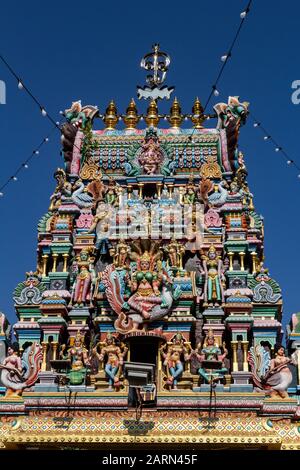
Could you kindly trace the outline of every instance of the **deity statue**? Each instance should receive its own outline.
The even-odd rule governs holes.
[[[92,294],[92,287],[96,282],[96,275],[94,267],[94,257],[90,257],[88,250],[82,250],[78,258],[77,264],[79,272],[76,277],[73,287],[72,301],[75,307],[82,307],[86,305],[91,302]]]
[[[224,360],[228,353],[225,343],[223,343],[224,354],[222,353],[220,348],[213,334],[212,330],[209,330],[203,345],[202,350],[200,344],[198,345],[197,350],[192,352],[202,364],[203,361],[220,362],[220,368],[216,369],[206,369],[201,365],[198,371],[199,375],[203,378],[206,383],[210,383],[215,380],[222,378],[222,376],[228,372],[228,371],[224,364]]]
[[[59,168],[58,168],[54,174],[54,178],[56,179],[57,183],[57,185],[55,189],[53,194],[51,195],[50,200],[51,201],[49,209],[50,211],[54,211],[56,209],[60,206],[62,200],[66,198],[71,197],[72,193],[72,187],[71,183],[67,182],[66,179],[66,174],[64,170]]]
[[[102,273],[102,282],[105,287],[106,296],[109,303],[118,317],[115,322],[115,327],[117,331],[123,334],[141,327],[152,321],[162,318],[167,315],[171,308],[174,301],[180,297],[181,293],[181,289],[177,286],[173,288],[172,274],[165,262],[161,260],[162,254],[158,242],[147,240],[141,240],[131,243],[129,256],[131,261],[128,266],[122,269],[113,264],[108,265]],[[125,252],[121,255],[125,259]]]
[[[189,178],[189,181],[186,187],[185,193],[183,196],[183,200],[184,204],[194,204],[196,200],[196,187],[193,182],[194,178],[192,174]]]
[[[168,245],[167,244],[164,248],[168,254],[170,262],[170,266],[173,268],[178,268],[182,269],[182,257],[185,251],[185,247],[181,244],[173,237]]]
[[[105,199],[106,203],[113,206],[117,206],[119,202],[119,191],[117,187],[116,181],[112,178],[110,178],[109,181],[108,185],[106,189]]]
[[[105,363],[104,369],[109,381],[109,391],[114,389],[119,390],[121,385],[120,380],[120,376],[122,371],[122,367],[124,358],[127,354],[128,348],[123,345],[119,346],[116,343],[116,338],[110,333],[108,333],[104,342],[99,342],[93,350],[93,353],[96,355],[100,362],[100,369],[103,369],[103,364]],[[97,350],[97,349],[100,345],[100,355]]]
[[[167,376],[167,380],[166,384],[168,385],[170,389],[177,390],[178,381],[181,377],[184,370],[184,363],[189,361],[190,357],[190,352],[189,347],[186,343],[184,337],[178,332],[170,343],[166,343],[160,347],[160,352],[164,360],[163,364],[166,368]],[[166,345],[168,350],[165,352]]]
[[[90,363],[87,350],[84,346],[84,337],[81,335],[78,329],[73,346],[69,348],[66,355],[64,355],[65,345],[62,345],[60,355],[62,359],[70,359],[71,363],[71,371],[67,375],[71,385],[81,385],[85,380],[87,371],[87,367],[91,364]]]
[[[124,269],[128,267],[126,263],[127,263],[128,256],[130,251],[130,249],[128,245],[125,241],[124,239],[120,239],[118,243],[115,248],[114,261],[114,265],[115,265],[117,269]]]
[[[204,300],[210,305],[218,305],[222,302],[224,302],[224,294],[223,287],[222,283],[225,279],[223,271],[223,263],[221,257],[217,255],[216,248],[212,244],[208,251],[208,255],[202,255],[203,273],[205,277]]]
[[[106,254],[111,250],[112,246],[108,238],[109,234],[111,211],[108,205],[103,201],[99,201],[96,212],[91,226],[88,233],[93,233],[96,229],[96,241],[95,246],[101,255]]]
[[[288,398],[287,390],[292,381],[292,374],[288,366],[289,363],[297,367],[298,361],[298,351],[292,354],[291,358],[286,357],[284,347],[280,345],[277,346],[277,351],[274,359],[270,359],[270,352],[265,349],[262,345],[256,345],[255,347],[251,347],[250,349],[248,358],[253,376],[253,381],[259,390],[263,390],[272,397]]]
[[[158,173],[160,166],[163,162],[163,153],[160,147],[157,134],[152,128],[147,129],[145,139],[142,145],[142,149],[140,154],[138,158],[138,161],[143,168],[144,172],[149,175],[153,175]]]
[[[6,396],[16,395],[20,396],[25,388],[31,387],[37,380],[39,371],[40,371],[42,360],[42,349],[40,345],[36,343],[31,344],[25,349],[21,359],[19,356],[19,348],[17,342],[8,347],[8,356],[5,358],[0,366],[1,374],[1,381],[7,389]]]

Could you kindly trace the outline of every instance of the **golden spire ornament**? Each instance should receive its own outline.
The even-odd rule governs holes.
[[[129,105],[126,110],[126,114],[123,118],[127,130],[135,129],[137,124],[138,124],[140,118],[138,114],[136,105],[134,99],[132,98]]]
[[[175,97],[174,101],[170,109],[170,115],[168,119],[169,123],[170,123],[172,128],[179,128],[181,123],[183,119],[183,117],[181,113],[181,108],[179,103],[176,97]]]
[[[160,119],[158,113],[158,109],[157,104],[155,100],[152,100],[147,110],[147,115],[145,119],[146,123],[147,123],[148,127],[157,127],[158,124]]]
[[[103,119],[107,129],[111,130],[115,129],[116,125],[118,122],[117,109],[115,104],[113,100],[112,100],[108,106],[107,108]]]
[[[203,128],[202,123],[203,123],[205,119],[204,114],[204,110],[200,101],[198,97],[197,97],[194,103],[192,110],[192,114],[191,119],[196,129],[200,129]]]

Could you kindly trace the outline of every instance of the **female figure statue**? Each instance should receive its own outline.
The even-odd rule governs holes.
[[[288,364],[298,365],[297,356],[298,352],[294,353],[291,358],[286,357],[284,347],[279,345],[274,359],[270,359],[270,353],[261,345],[256,345],[255,347],[251,347],[249,353],[249,361],[253,377],[253,382],[259,389],[263,390],[272,397],[276,397],[287,398],[288,396],[287,390],[292,381],[292,374],[288,366]]]
[[[116,345],[116,340],[114,336],[109,332],[104,343],[98,343],[96,347],[92,350],[102,364],[106,361],[104,369],[109,381],[109,390],[113,390],[113,386],[118,391],[120,387],[120,376],[122,369],[123,362],[124,358],[128,350],[127,346],[122,348]],[[99,354],[97,350],[98,345],[102,345],[101,349]]]
[[[88,251],[82,250],[79,256],[78,266],[79,270],[74,284],[73,291],[73,302],[75,307],[82,307],[87,305],[87,303],[91,301],[91,292],[92,286],[96,281],[96,277],[95,270],[93,264],[94,258],[90,257]]]
[[[224,295],[222,283],[224,279],[224,275],[222,270],[223,264],[220,256],[217,255],[216,249],[212,244],[208,250],[208,254],[202,256],[203,264],[203,273],[205,277],[204,300],[210,305],[218,305],[222,302],[224,302]]]
[[[196,356],[200,363],[204,361],[217,361],[221,362],[221,368],[214,370],[212,367],[211,371],[202,367],[202,363],[198,371],[199,375],[203,378],[206,383],[210,383],[212,381],[220,378],[227,373],[227,369],[224,365],[224,360],[228,353],[224,342],[223,345],[224,353],[222,354],[221,350],[216,341],[213,334],[212,330],[210,330],[207,336],[201,351],[199,343],[198,347],[196,351],[191,352]]]
[[[128,285],[132,293],[127,302],[124,304],[123,308],[128,308],[128,306],[142,315],[146,319],[150,317],[150,312],[155,305],[165,306],[165,302],[161,295],[160,286],[167,280],[166,276],[163,272],[154,270],[153,263],[151,263],[151,256],[146,250],[138,261],[138,269],[132,275],[130,280],[128,280]]]
[[[167,374],[168,378],[167,385],[174,390],[178,389],[177,388],[178,381],[181,377],[184,370],[184,362],[187,362],[190,358],[188,349],[185,344],[185,341],[182,335],[179,333],[174,337],[172,342],[168,344],[167,352],[164,351],[167,345],[166,343],[160,347],[160,351],[162,356],[164,360],[163,365],[166,366]]]

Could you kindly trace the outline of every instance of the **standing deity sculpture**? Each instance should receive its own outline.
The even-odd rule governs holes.
[[[96,275],[94,267],[94,257],[90,257],[88,250],[82,250],[77,259],[78,274],[77,275],[73,287],[72,302],[75,307],[83,307],[89,305],[91,301],[92,295],[92,288],[96,281]]]
[[[182,270],[182,258],[185,251],[185,247],[181,244],[173,237],[168,245],[167,244],[164,248],[168,255],[169,259],[169,263],[172,269],[173,268],[181,268]]]
[[[184,371],[184,363],[188,362],[190,358],[190,348],[181,333],[177,333],[173,339],[171,343],[166,343],[160,347],[160,352],[164,360],[163,365],[166,367],[167,379],[166,385],[171,389],[176,390],[178,383]],[[165,350],[167,346],[167,350]]]
[[[101,255],[106,254],[111,250],[112,246],[109,240],[109,231],[111,219],[112,214],[109,206],[103,201],[99,201],[96,212],[91,226],[88,232],[89,233],[96,231],[96,241],[95,246],[96,250],[98,250]]]
[[[104,368],[107,377],[109,382],[109,391],[114,389],[119,390],[121,385],[120,380],[120,376],[122,371],[122,367],[124,358],[127,354],[128,348],[123,345],[119,346],[116,343],[116,338],[110,333],[108,333],[104,342],[99,342],[93,350],[93,352],[97,357],[100,362],[100,368],[99,372]],[[100,346],[100,353],[97,351]]]
[[[216,248],[212,244],[208,251],[207,255],[202,255],[203,273],[205,276],[204,301],[210,305],[219,305],[224,302],[224,298],[223,281],[225,280],[224,273],[224,268],[223,263],[221,257],[217,253]]]
[[[129,245],[123,240],[125,239],[120,239],[115,248],[114,261],[114,265],[115,265],[117,269],[125,269],[129,266],[127,266],[127,262],[130,250]]]
[[[202,350],[200,344],[198,345],[197,350],[191,353],[196,356],[199,361],[201,365],[198,371],[200,376],[206,383],[210,383],[223,377],[227,373],[227,369],[224,364],[224,360],[228,353],[225,343],[223,343],[223,349],[224,351],[223,354],[213,334],[212,330],[209,330],[203,345]],[[215,369],[212,366],[210,370],[208,365],[205,369],[202,364],[205,360],[207,365],[210,362],[219,362],[219,367]]]

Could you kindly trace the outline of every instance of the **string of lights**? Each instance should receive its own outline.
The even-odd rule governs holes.
[[[0,53],[0,59],[4,64],[17,81],[19,91],[20,90],[24,90],[30,97],[38,107],[43,117],[46,117],[61,133],[61,130],[59,126],[59,122],[56,122],[53,118],[32,92],[31,91],[24,83],[19,76],[3,56]]]
[[[227,53],[221,56],[222,64],[217,76],[211,88],[211,90],[203,108],[203,114],[208,106],[213,95],[217,97],[220,93],[217,86],[223,74],[225,68],[229,60],[232,56],[232,52],[235,45],[240,34],[240,33],[250,9],[253,0],[249,0],[249,1],[246,7],[240,14],[241,20],[233,39]],[[192,132],[188,139],[190,141],[192,141],[194,133],[196,128],[194,127]],[[184,147],[182,153],[183,153],[185,149]]]
[[[235,45],[240,34],[240,33],[250,9],[253,0],[249,0],[249,1],[246,7],[240,14],[241,20],[235,35],[231,44],[228,50],[228,52],[221,56],[221,60],[223,63],[220,69],[216,79],[211,87],[211,91],[205,103],[204,108],[204,113],[213,95],[215,96],[219,96],[219,92],[217,87],[220,80],[223,74],[225,68],[229,60],[232,56],[232,52]]]
[[[21,171],[29,168],[29,164],[32,159],[40,154],[40,150],[45,144],[49,142],[50,138],[50,137],[56,129],[55,125],[50,132],[48,134],[31,153],[17,169],[12,176],[9,177],[0,187],[0,197],[4,197],[4,190],[10,183],[18,181],[18,175]]]
[[[263,136],[263,140],[270,143],[274,146],[274,151],[282,156],[288,165],[293,167],[299,172],[298,174],[298,178],[300,178],[300,165],[292,159],[285,149],[281,146],[279,144],[275,138],[270,134],[266,128],[261,122],[261,121],[256,118],[252,112],[250,113],[249,111],[249,117],[251,117],[253,121],[253,127],[256,128],[262,132]]]

